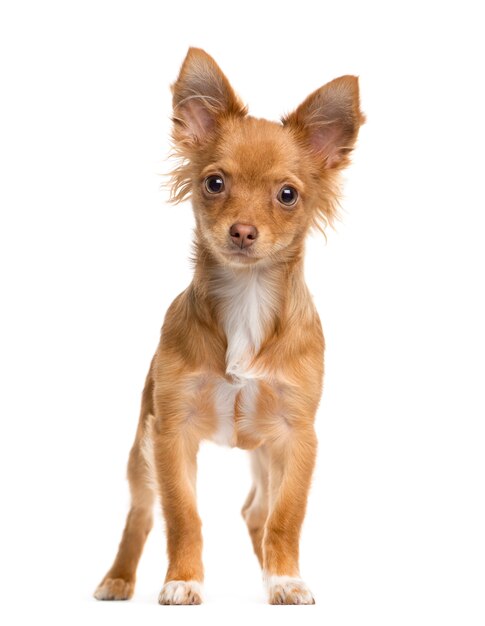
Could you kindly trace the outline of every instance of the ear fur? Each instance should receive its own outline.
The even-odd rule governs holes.
[[[358,77],[347,75],[333,80],[314,92],[292,113],[283,119],[283,125],[294,128],[311,149],[319,163],[325,169],[340,169],[348,165],[348,156],[354,146],[360,125],[364,123],[365,118],[360,110]]]
[[[235,93],[229,82],[212,57],[199,48],[189,48],[176,82],[172,85],[173,103],[173,125],[172,136],[174,148],[174,156],[179,157],[178,163],[171,173],[171,202],[178,203],[190,196],[192,185],[191,163],[197,156],[200,149],[209,142],[216,132],[218,123],[222,118],[232,116],[242,117],[247,114],[247,110]]]
[[[182,65],[178,79],[172,87],[173,99],[173,118],[174,126],[173,135],[175,142],[182,143],[188,145],[199,144],[208,139],[216,127],[218,118],[223,115],[244,116],[248,112],[233,90],[225,76],[211,56],[201,49],[195,48],[190,48]]]

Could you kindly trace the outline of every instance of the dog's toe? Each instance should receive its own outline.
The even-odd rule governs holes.
[[[314,598],[310,590],[301,578],[285,576],[269,576],[266,582],[268,590],[270,604],[279,605],[308,605],[315,604]]]
[[[98,600],[127,600],[132,597],[134,590],[134,583],[130,581],[127,581],[121,578],[107,578],[100,584],[94,593],[94,597]]]
[[[163,605],[197,605],[202,603],[202,588],[201,583],[193,580],[187,581],[178,581],[176,580],[165,583],[159,595],[159,603]]]

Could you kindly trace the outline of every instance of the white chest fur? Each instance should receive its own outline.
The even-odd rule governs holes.
[[[251,428],[259,385],[256,374],[251,370],[250,364],[254,357],[258,353],[275,313],[278,295],[275,282],[269,271],[252,269],[234,270],[230,268],[222,268],[213,284],[213,294],[217,298],[220,317],[227,337],[226,364],[226,372],[232,379],[232,384],[222,379],[216,384],[214,401],[218,420],[218,429],[214,437],[215,442],[228,445],[235,445],[236,436],[235,421],[235,402],[238,395],[239,417],[241,422],[237,427],[246,430]]]
[[[218,422],[218,426],[216,431],[212,437],[213,441],[221,445],[227,445],[232,447],[237,444],[237,434],[238,432],[247,436],[255,433],[254,417],[259,389],[259,384],[257,380],[248,380],[243,384],[232,384],[221,378],[215,385],[214,401]],[[238,403],[238,421],[236,429],[235,414],[235,410],[236,398]]]
[[[268,270],[250,268],[239,270],[228,268],[222,268],[213,284],[213,292],[218,301],[221,321],[227,337],[226,366],[226,373],[243,383],[245,379],[253,378],[250,369],[250,362],[259,350],[270,323],[274,315],[278,296],[275,281]]]

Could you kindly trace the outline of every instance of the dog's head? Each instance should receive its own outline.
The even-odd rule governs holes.
[[[240,266],[289,259],[299,255],[308,228],[334,220],[338,198],[338,172],[347,164],[361,124],[365,120],[359,108],[358,79],[348,75],[334,80],[314,92],[292,113],[278,123],[252,118],[213,59],[201,49],[190,48],[173,88],[173,137],[176,151],[182,161],[173,174],[173,199],[179,201],[191,194],[196,221],[196,243],[210,252],[221,263]]]

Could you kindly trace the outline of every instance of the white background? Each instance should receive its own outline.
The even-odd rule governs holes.
[[[1,373],[1,611],[3,623],[110,624],[261,623],[261,619],[331,625],[483,624],[485,575],[484,438],[484,217],[483,164],[484,122],[483,28],[476,2],[187,2],[18,2],[3,2],[0,15]],[[254,115],[277,119],[325,82],[348,72],[360,75],[363,108],[368,117],[346,179],[343,220],[327,238],[313,237],[308,243],[307,278],[322,318],[327,341],[325,392],[317,419],[319,458],[303,533],[301,568],[318,601],[314,607],[266,607],[258,567],[239,511],[250,485],[245,453],[205,444],[200,455],[199,497],[204,526],[207,602],[201,607],[159,607],[156,602],[167,564],[160,520],[150,537],[141,563],[136,596],[130,603],[97,603],[90,596],[114,557],[128,505],[125,465],[135,431],[141,390],[167,305],[190,282],[191,207],[168,205],[160,174],[168,171],[170,88],[189,45],[204,47],[221,66]]]

